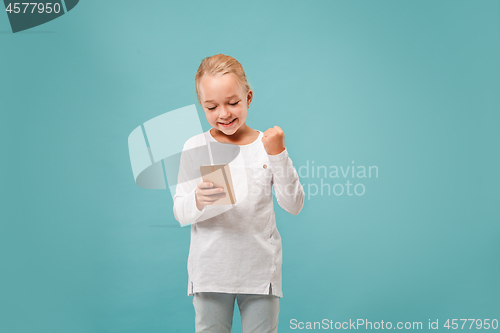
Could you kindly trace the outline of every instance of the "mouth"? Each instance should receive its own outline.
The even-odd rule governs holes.
[[[229,122],[218,122],[218,124],[224,127],[228,127],[232,126],[237,118],[235,118]]]

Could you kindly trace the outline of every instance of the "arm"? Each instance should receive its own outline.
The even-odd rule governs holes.
[[[214,187],[212,183],[207,182],[203,182],[199,168],[202,163],[198,156],[203,154],[205,147],[197,147],[189,149],[185,145],[182,152],[180,162],[173,210],[176,219],[182,226],[202,221],[215,216],[229,209],[229,207],[215,208],[211,205],[226,194],[220,188]]]
[[[304,191],[292,162],[288,155],[288,151],[286,149],[277,155],[269,155],[269,158],[273,172],[273,186],[278,204],[286,211],[294,215],[296,215],[302,210],[304,202]]]
[[[176,192],[174,196],[174,204],[173,209],[176,220],[182,225],[188,225],[196,222],[199,217],[203,214],[204,206],[201,210],[197,207],[195,195],[195,191],[198,183],[201,179],[201,175],[199,175],[192,174],[196,172],[192,157],[188,148],[187,150],[185,144],[181,156],[178,178],[178,183],[176,186]]]
[[[282,208],[293,215],[297,215],[302,209],[304,202],[304,191],[296,171],[285,147],[284,132],[279,126],[275,126],[266,131],[262,139],[263,144],[269,158],[273,172],[273,185],[278,203]]]

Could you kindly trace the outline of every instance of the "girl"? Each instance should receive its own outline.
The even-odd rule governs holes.
[[[277,332],[280,297],[282,297],[281,279],[282,248],[280,235],[277,229],[272,196],[273,187],[279,205],[288,212],[295,215],[302,210],[304,199],[304,192],[285,145],[284,134],[280,127],[274,126],[263,133],[246,126],[247,111],[253,99],[253,93],[248,84],[243,68],[237,60],[229,56],[218,54],[204,59],[198,69],[195,80],[198,99],[212,128],[208,131],[190,138],[185,144],[181,158],[179,178],[185,169],[198,170],[197,178],[177,184],[174,200],[174,215],[181,224],[191,224],[191,241],[188,262],[188,294],[193,296],[196,332],[231,332],[235,298],[240,309],[243,332]],[[220,188],[214,187],[212,183],[203,182],[199,170],[202,153],[188,154],[200,147],[209,147],[221,142],[224,147],[238,147],[238,157],[229,163],[237,202],[233,205],[212,205],[227,194]]]

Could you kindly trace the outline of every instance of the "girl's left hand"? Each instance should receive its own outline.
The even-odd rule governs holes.
[[[284,133],[282,129],[278,126],[273,126],[275,127],[269,129],[265,131],[262,140],[263,144],[266,151],[269,155],[277,155],[285,150],[285,146]]]

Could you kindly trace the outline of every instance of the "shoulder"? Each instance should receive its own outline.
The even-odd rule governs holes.
[[[201,146],[206,144],[206,136],[208,132],[204,132],[191,137],[184,143],[184,147],[183,148],[184,150],[189,149],[190,149]]]
[[[257,131],[257,138],[259,138],[263,136],[264,132],[257,129],[253,129],[256,133]]]

